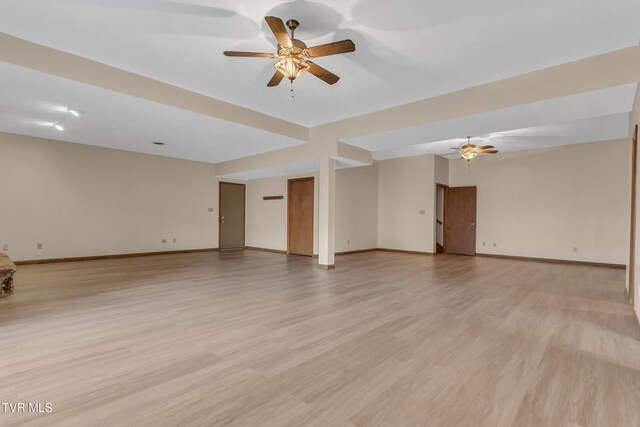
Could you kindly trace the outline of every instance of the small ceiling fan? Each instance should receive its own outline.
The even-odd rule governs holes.
[[[274,64],[276,72],[268,83],[267,87],[273,87],[278,85],[285,76],[292,82],[303,73],[307,71],[330,85],[335,84],[341,78],[308,59],[351,52],[355,51],[355,45],[352,40],[344,40],[307,48],[306,43],[294,38],[295,32],[300,23],[292,19],[287,21],[287,25],[291,32],[290,37],[281,18],[268,15],[265,20],[274,34],[278,43],[277,54],[249,52],[225,51],[223,55],[233,57],[254,57],[280,59]]]
[[[469,161],[476,157],[479,154],[494,154],[498,153],[494,146],[488,145],[478,147],[475,145],[470,143],[470,135],[466,144],[459,147],[451,147],[460,153],[460,157],[461,159]]]

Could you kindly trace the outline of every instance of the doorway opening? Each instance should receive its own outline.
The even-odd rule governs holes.
[[[436,240],[436,254],[442,253],[446,253],[445,217],[445,197],[448,186],[440,183],[436,183],[436,209],[435,222],[436,234],[435,232]]]
[[[638,126],[636,123],[631,143],[632,158],[631,183],[631,209],[630,228],[629,281],[628,294],[630,302],[634,307],[636,303],[635,299],[635,267],[636,241],[635,237],[636,231],[636,213],[637,187],[636,183],[637,175],[637,155],[638,133]]]
[[[288,253],[292,254],[308,256],[313,256],[314,222],[314,177],[287,180],[288,182]]]
[[[228,182],[219,182],[219,248],[221,251],[236,250],[240,250],[245,248],[245,200],[246,188],[245,184],[232,183]]]

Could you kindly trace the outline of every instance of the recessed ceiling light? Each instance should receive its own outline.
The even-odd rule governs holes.
[[[53,124],[52,126],[56,129],[60,131],[64,131],[64,127],[58,124]]]
[[[67,109],[68,112],[76,117],[80,117],[83,113],[82,111],[74,109],[68,108]]]
[[[155,145],[164,146],[165,144],[166,143],[155,141],[151,142]]]

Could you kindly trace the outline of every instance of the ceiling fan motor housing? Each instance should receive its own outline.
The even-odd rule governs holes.
[[[286,23],[287,27],[293,32],[297,29],[296,28],[300,25],[298,21],[294,19],[289,19]]]

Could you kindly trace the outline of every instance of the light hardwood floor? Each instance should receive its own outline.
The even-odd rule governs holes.
[[[53,402],[53,414],[0,414],[0,425],[129,426],[215,426],[222,425],[275,426],[625,426],[640,426],[640,341],[630,306],[625,303],[624,270],[445,255],[436,257],[376,252],[339,257],[337,270],[320,270],[310,258],[249,251],[233,253],[205,253],[28,266],[18,268],[15,296],[0,301],[0,402]]]

